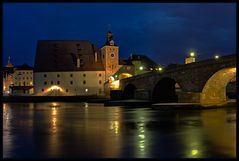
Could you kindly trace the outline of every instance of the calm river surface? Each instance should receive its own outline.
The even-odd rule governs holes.
[[[59,103],[61,107],[51,107],[51,103],[8,103],[3,105],[3,157],[6,158],[105,158],[226,158],[232,158],[236,157],[236,108],[226,108],[202,110],[190,110],[174,111],[145,108],[103,107],[103,104],[73,103]]]

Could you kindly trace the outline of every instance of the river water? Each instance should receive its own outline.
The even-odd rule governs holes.
[[[73,103],[56,103],[11,103],[3,104],[3,157],[6,158],[162,158],[236,158],[236,108],[227,108],[200,110],[163,110],[147,108],[121,107],[104,107],[103,104]],[[51,106],[57,104],[57,107]]]

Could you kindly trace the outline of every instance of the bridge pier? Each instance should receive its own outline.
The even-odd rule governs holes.
[[[175,93],[178,95],[178,102],[181,103],[200,103],[200,92],[181,92],[183,91]]]

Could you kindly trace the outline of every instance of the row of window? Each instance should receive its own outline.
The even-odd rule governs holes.
[[[21,80],[21,77],[15,77],[15,79]],[[30,79],[32,80],[32,77],[28,78],[27,76],[26,78],[27,80]],[[25,78],[26,77],[22,77],[23,81]]]
[[[99,80],[99,84],[102,84],[102,82],[103,81]],[[83,84],[86,84],[86,81],[84,79]],[[73,81],[70,81],[70,84],[73,85]],[[45,80],[44,85],[47,85],[47,81],[46,82]],[[53,83],[55,82],[51,81],[51,85],[55,84]],[[58,86],[60,83],[60,81],[57,81]]]
[[[87,88],[83,91],[88,92],[89,90]],[[102,93],[102,89],[99,89],[99,93]],[[67,88],[65,91],[66,93],[70,91],[68,90]],[[42,89],[42,92],[44,92],[44,89]],[[59,89],[58,90],[59,92]],[[74,92],[75,92],[75,91],[74,90]]]
[[[60,76],[60,74],[57,74],[58,79]],[[47,77],[47,74],[44,74],[44,77]],[[70,77],[73,77],[73,74],[70,74]],[[83,74],[83,77],[86,77],[86,74]],[[103,76],[101,75],[103,74],[99,74],[99,77]]]
[[[32,72],[18,72],[18,74],[32,74]]]

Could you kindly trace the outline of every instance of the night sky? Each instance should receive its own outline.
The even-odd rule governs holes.
[[[35,56],[37,40],[88,40],[93,43],[99,48],[105,43],[105,36],[108,30],[109,23],[116,43],[120,48],[120,58],[127,58],[131,53],[147,55],[158,63],[163,65],[167,65],[173,63],[184,63],[184,58],[190,51],[194,51],[199,59],[205,59],[213,57],[215,54],[224,55],[234,54],[236,51],[236,3],[180,3],[176,4],[172,3],[169,4],[165,3],[3,3],[3,65],[6,65],[8,56],[11,56],[12,63],[15,65],[26,63],[33,66]]]

